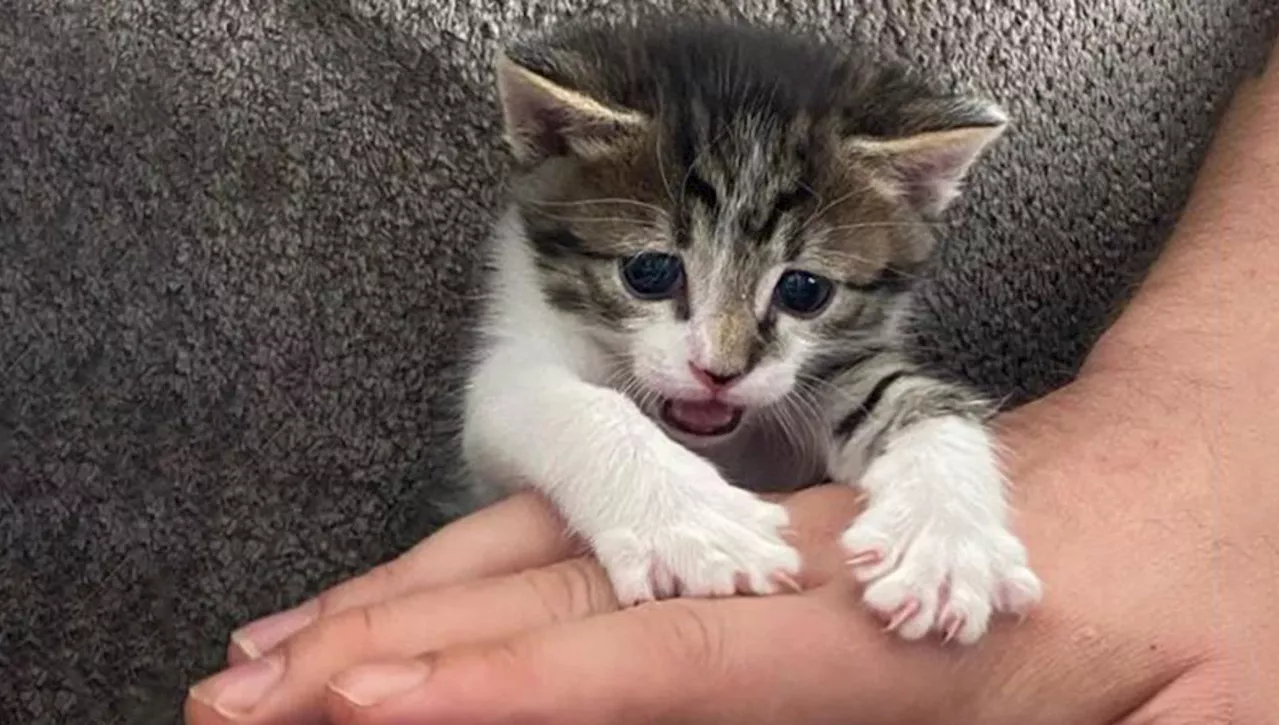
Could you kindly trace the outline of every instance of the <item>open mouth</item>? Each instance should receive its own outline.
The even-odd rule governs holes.
[[[663,404],[661,413],[664,423],[677,431],[693,436],[706,437],[721,436],[733,432],[741,422],[743,409],[717,401],[668,400]]]

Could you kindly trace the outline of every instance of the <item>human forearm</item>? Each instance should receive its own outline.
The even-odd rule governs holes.
[[[1180,221],[1163,254],[1128,309],[1097,344],[1084,373],[1134,371],[1175,382],[1231,382],[1239,375],[1265,374],[1273,382],[1276,358],[1277,292],[1277,63],[1274,48],[1263,77],[1247,79],[1225,114]]]
[[[1047,584],[1047,605],[1030,627],[1003,635],[1034,651],[1059,653],[1058,663],[1011,658],[997,647],[974,657],[975,691],[1001,692],[1002,711],[1021,700],[1034,713],[1059,685],[1104,696],[1075,702],[1099,705],[1098,719],[1115,718],[1149,700],[1185,695],[1184,683],[1205,673],[1215,692],[1192,691],[1205,715],[1233,708],[1243,723],[1247,712],[1266,710],[1264,692],[1274,713],[1275,660],[1251,654],[1275,633],[1276,406],[1276,66],[1274,53],[1265,78],[1246,83],[1226,116],[1191,199],[1163,257],[1125,313],[1101,341],[1076,382],[1059,393],[1014,413],[1005,420],[1013,481],[1019,486],[1020,524]],[[1112,556],[1087,558],[1069,553],[1074,549],[1112,552]],[[1078,679],[1055,665],[1072,662]]]
[[[1262,77],[1249,79],[1240,89],[1224,117],[1187,206],[1163,256],[1128,309],[1098,345],[1082,372],[1080,388],[1096,414],[1106,414],[1137,430],[1128,437],[1176,444],[1177,451],[1148,450],[1137,462],[1148,472],[1168,466],[1170,456],[1189,457],[1188,465],[1203,466],[1202,476],[1186,476],[1194,489],[1211,489],[1233,536],[1268,531],[1274,563],[1276,506],[1277,347],[1277,57],[1274,48]]]

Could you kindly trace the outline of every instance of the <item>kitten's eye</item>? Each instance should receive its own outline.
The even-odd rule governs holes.
[[[668,298],[672,296],[683,279],[683,268],[680,258],[673,255],[656,252],[643,252],[621,261],[621,275],[627,287],[636,297],[646,300],[655,300]]]
[[[800,270],[790,270],[783,274],[775,287],[774,296],[775,303],[781,308],[790,313],[802,317],[814,316],[823,309],[832,297],[833,285],[828,279]]]

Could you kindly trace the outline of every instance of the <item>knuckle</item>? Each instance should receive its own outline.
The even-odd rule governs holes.
[[[307,660],[317,653],[350,647],[352,643],[364,643],[374,641],[379,629],[377,616],[371,607],[358,607],[319,620],[309,627],[283,643],[281,648],[287,660]]]
[[[326,590],[320,593],[316,598],[318,610],[318,618],[323,621],[335,617],[351,607],[351,600],[350,589],[361,579],[357,579]],[[360,578],[369,577],[372,573],[367,573]]]
[[[550,567],[522,572],[519,576],[521,580],[532,592],[534,601],[540,604],[549,622],[558,623],[584,618],[589,615],[609,611],[616,608],[607,580],[598,566],[585,559],[573,559]]]
[[[667,650],[658,653],[668,660],[684,664],[694,672],[716,674],[723,674],[727,661],[725,646],[725,634],[718,619],[710,615],[702,602],[676,599],[664,602],[658,606],[641,609],[650,613],[650,622],[657,630],[653,639]]]
[[[333,617],[362,604],[364,600],[376,598],[375,594],[381,592],[393,593],[398,590],[398,583],[401,579],[404,566],[403,559],[397,558],[380,565],[352,580],[336,587],[326,590],[316,597],[320,619]]]

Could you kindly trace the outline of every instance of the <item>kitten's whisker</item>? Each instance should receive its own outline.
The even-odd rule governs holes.
[[[840,249],[824,249],[821,254],[825,257],[846,261],[852,261],[861,262],[867,265],[872,266],[880,264],[878,261],[851,251]]]
[[[801,408],[794,404],[803,398],[786,401],[787,417],[791,422],[796,449],[807,458],[814,443],[814,438],[810,433],[813,427],[810,417],[812,411],[806,408]]]
[[[767,430],[772,434],[781,435],[781,443],[786,447],[794,450],[799,447],[793,435],[790,424],[785,415],[785,407],[781,400],[762,411],[767,415]]]
[[[822,215],[839,204],[844,202],[852,198],[862,191],[861,189],[856,189],[837,198],[831,202],[820,206],[800,225],[798,232],[802,233],[807,230],[812,223]]]
[[[926,227],[945,228],[952,225],[942,223],[919,221],[883,221],[879,222],[864,222],[833,226],[822,231],[829,233],[863,228],[906,227],[918,227],[922,226]]]
[[[690,161],[680,185],[680,193],[679,206],[683,207],[685,203],[685,195],[689,180],[692,176],[698,161],[701,159],[702,155],[715,146],[729,131],[729,125],[725,124],[710,141],[695,153],[694,157]]]
[[[619,198],[600,198],[566,201],[548,201],[534,200],[525,202],[532,206],[539,207],[572,207],[594,205],[603,205],[612,204],[636,206],[651,211],[663,217],[668,216],[667,211],[656,205],[638,200],[618,197]]]
[[[771,433],[775,432],[781,435],[784,445],[789,447],[793,445],[791,436],[790,427],[785,419],[783,401],[778,401],[764,410],[772,424],[768,429]]]
[[[824,249],[821,253],[822,257],[829,260],[852,261],[861,263],[869,267],[890,271],[904,278],[915,280],[924,279],[924,276],[901,269],[845,250]]]
[[[828,395],[845,400],[849,402],[857,402],[861,400],[834,383],[811,376],[803,377],[797,376],[797,380]],[[814,403],[815,412],[821,420],[822,417],[821,413],[816,402]]]
[[[817,422],[821,422],[824,418],[819,402],[811,396],[811,391],[802,383],[797,385],[789,399],[789,402],[803,418]]]
[[[801,450],[807,459],[814,456],[810,455],[815,451],[819,439],[815,434],[815,428],[822,423],[821,414],[815,405],[809,402],[807,398],[803,396],[793,402],[792,408],[796,416],[801,422],[801,428],[798,432],[801,440]],[[798,402],[801,405],[793,405]]]
[[[820,425],[826,425],[826,417],[825,407],[813,391],[805,390],[802,400],[804,401],[804,405],[809,409],[814,420]]]
[[[655,136],[654,153],[659,175],[668,198],[674,204],[678,203],[675,197],[666,172],[663,156],[662,135],[662,128],[663,124],[659,122]],[[659,103],[658,112],[659,119],[664,119],[665,117],[661,103]]]
[[[797,185],[806,191],[816,199],[818,207],[822,207],[824,203],[824,199],[818,191],[802,180],[798,180]]]
[[[580,217],[559,215],[540,212],[541,216],[558,221],[586,224],[595,223],[617,223],[653,229],[657,230],[661,228],[656,221],[636,218],[600,216],[602,217]]]
[[[806,425],[796,409],[791,406],[789,399],[785,398],[766,409],[783,439],[784,444],[802,456],[808,455],[812,444],[811,436],[807,435],[810,426]]]

